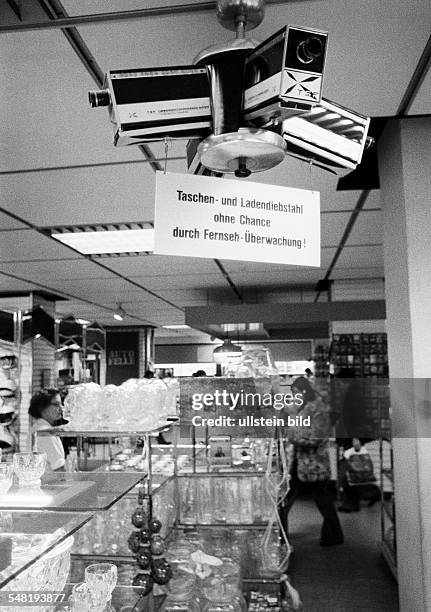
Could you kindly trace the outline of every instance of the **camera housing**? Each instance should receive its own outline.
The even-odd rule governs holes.
[[[317,165],[336,174],[341,175],[345,174],[356,168],[361,162],[367,138],[370,122],[370,118],[345,108],[326,99],[322,99],[320,103],[316,105],[307,113],[286,119],[282,123],[281,134],[287,145],[287,154],[305,161],[312,161]]]
[[[316,104],[320,102],[323,82],[328,34],[323,31],[294,26],[287,26],[261,44],[249,54],[246,61],[244,101],[244,119],[259,127],[273,121],[307,112]]]
[[[203,137],[208,134],[212,124],[209,83],[206,68],[179,66],[181,67],[156,68],[109,71],[105,76],[104,90],[89,92],[89,102],[92,107],[108,106],[111,121],[114,125],[114,146],[133,145],[170,138],[185,139],[193,137]]]

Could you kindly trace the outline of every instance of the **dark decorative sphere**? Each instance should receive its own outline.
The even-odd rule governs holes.
[[[135,531],[130,534],[130,535],[128,539],[128,544],[129,548],[133,553],[137,553],[139,550],[141,546],[141,541],[140,532],[136,531]]]
[[[152,575],[155,582],[160,585],[166,585],[172,577],[173,574],[171,566],[166,561],[161,565],[157,565],[152,568]]]
[[[153,580],[150,574],[142,573],[138,573],[134,578],[132,583],[135,588],[135,592],[139,595],[148,595],[151,591],[153,587]]]
[[[147,523],[147,515],[144,509],[140,506],[135,509],[135,510],[132,515],[131,520],[134,526],[140,529],[141,528],[146,527]]]
[[[149,521],[148,526],[150,531],[155,534],[159,533],[162,527],[162,523],[157,519],[154,518]]]
[[[152,569],[156,569],[160,567],[164,567],[169,564],[167,560],[163,557],[162,559],[161,557],[157,558],[152,557],[151,563],[151,567]]]
[[[150,541],[151,535],[149,530],[145,528],[144,528],[140,530],[140,540],[142,544],[148,544]]]
[[[138,564],[141,569],[147,569],[150,567],[151,563],[151,556],[149,553],[148,549],[142,547],[136,555],[136,559]]]
[[[162,555],[165,549],[164,542],[162,537],[157,535],[153,535],[151,539],[151,552],[155,555]]]

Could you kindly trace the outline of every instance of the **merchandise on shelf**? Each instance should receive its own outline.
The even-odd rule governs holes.
[[[331,347],[331,360],[336,369],[336,374],[342,369],[348,368],[354,372],[355,376],[360,378],[371,377],[388,377],[387,335],[383,333],[380,334],[341,334],[333,336]]]
[[[225,368],[225,375],[230,377],[241,378],[269,378],[278,376],[278,371],[268,348],[262,347],[243,347],[242,352],[237,356],[229,357],[228,365]]]
[[[64,403],[64,416],[69,422],[67,427],[71,430],[80,431],[149,431],[166,422],[166,418],[177,413],[177,398],[179,391],[178,381],[167,378],[167,382],[157,379],[129,379],[119,386],[109,385],[102,387],[95,383],[84,383],[72,388],[69,392]]]
[[[19,361],[15,353],[8,344],[0,341],[0,401],[0,442],[0,462],[2,454],[5,456],[14,452],[18,449],[19,443],[19,418],[18,418],[20,399],[20,366]]]
[[[92,520],[77,532],[72,553],[81,555],[122,556],[132,556],[128,543],[128,539],[131,528],[131,518],[136,508],[136,496],[123,498],[108,510],[96,513]],[[166,537],[172,528],[176,517],[175,494],[175,483],[173,479],[163,485],[153,496],[153,514],[162,524],[160,532],[162,536]]]
[[[14,579],[5,585],[2,589],[7,592],[18,592],[22,591],[36,593],[44,591],[61,592],[66,584],[70,569],[70,554],[74,539],[72,535],[50,550],[28,568],[23,571]],[[52,534],[14,534],[12,540],[11,565],[6,569],[9,573],[16,568],[23,567],[31,559],[39,555],[57,540],[63,536],[64,532],[60,529]],[[29,612],[48,612],[52,610],[52,606],[39,606],[35,607],[26,605],[25,610]],[[18,609],[16,604],[12,606],[1,606],[2,612],[14,612]],[[2,580],[4,571],[0,573],[0,583]]]
[[[174,530],[166,555],[172,567],[175,575],[177,571],[198,572],[199,577],[205,576],[208,569],[204,563],[197,567],[195,554],[203,551],[211,557],[232,560],[240,569],[240,576],[244,579],[259,581],[263,576],[266,580],[277,579],[280,573],[267,565],[268,559],[264,554],[262,545],[263,533],[262,529],[242,528],[233,526],[219,527],[211,527],[199,526],[191,528],[185,526]],[[279,565],[282,555],[279,533],[274,528],[271,533],[269,547],[276,557],[275,565]]]
[[[236,476],[218,475],[214,473],[210,475],[191,476],[181,477],[181,484],[179,488],[180,502],[180,522],[184,524],[247,524],[262,523],[269,520],[272,511],[272,507],[266,494],[264,478],[250,474]]]
[[[314,367],[314,374],[315,378],[327,378],[329,375],[329,345],[318,344],[314,349],[313,355]]]

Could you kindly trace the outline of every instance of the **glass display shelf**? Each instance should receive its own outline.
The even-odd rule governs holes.
[[[56,472],[45,475],[42,479],[41,489],[32,490],[13,486],[8,493],[1,496],[0,501],[0,509],[18,510],[23,509],[75,512],[107,510],[144,480],[142,473],[125,472],[121,473],[107,472],[79,472],[73,473]]]
[[[61,437],[74,437],[97,438],[119,438],[150,435],[148,436],[155,436],[171,428],[174,423],[170,421],[148,431],[120,430],[77,430],[66,427],[68,426],[55,427],[35,432],[35,437],[54,435]]]
[[[92,518],[92,513],[67,513],[25,511],[0,511],[0,588],[2,589],[9,583],[76,532]]]

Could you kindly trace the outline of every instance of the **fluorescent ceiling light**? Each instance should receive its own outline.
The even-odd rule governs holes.
[[[181,325],[177,324],[179,325],[163,325],[162,327],[166,329],[175,330],[187,329],[191,329],[190,326],[186,325]]]
[[[152,252],[154,249],[154,228],[146,228],[144,229],[106,230],[94,231],[79,231],[55,233],[51,234],[53,238],[75,249],[83,254],[92,255],[143,252]]]
[[[118,307],[116,311],[114,312],[113,317],[114,319],[119,321],[123,321],[126,315],[126,313],[122,307],[121,304],[118,304]]]

